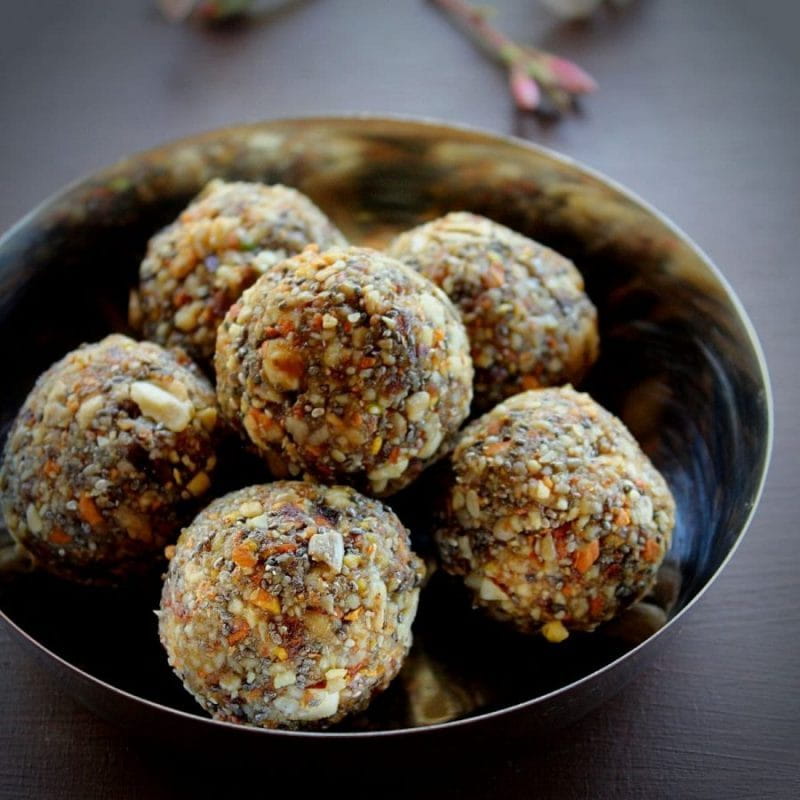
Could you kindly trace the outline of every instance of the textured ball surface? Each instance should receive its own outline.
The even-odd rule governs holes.
[[[112,335],[95,344],[83,345],[52,366],[38,379],[9,432],[0,477],[0,492],[6,524],[13,537],[32,554],[39,565],[53,573],[83,581],[105,583],[150,568],[197,508],[197,501],[209,490],[215,462],[217,411],[213,388],[183,354],[173,354],[152,343],[139,343],[120,335]]]
[[[147,253],[140,267],[140,288],[132,297],[130,315],[132,324],[143,332],[144,337],[165,345],[180,346],[202,364],[210,363],[214,354],[216,331],[228,308],[269,267],[315,242],[322,247],[346,244],[344,237],[317,206],[303,194],[287,186],[212,180],[182,213],[176,221],[155,235],[149,242]]]
[[[465,212],[455,212],[399,235],[390,245],[387,252],[425,275],[443,289],[460,310],[468,333],[475,370],[475,407],[486,410],[506,397],[527,389],[579,381],[598,356],[596,310],[584,291],[583,278],[571,261],[534,241],[488,219]]]
[[[470,409],[473,374],[465,331],[455,308],[438,288],[417,273],[385,255],[366,248],[334,249],[321,253],[312,248],[272,268],[232,306],[219,330],[216,355],[217,391],[222,412],[264,458],[275,477],[307,475],[324,482],[349,483],[372,495],[388,495],[410,483],[426,465],[444,452]]]
[[[326,727],[361,709],[396,676],[409,649],[423,567],[410,548],[408,533],[391,510],[345,486],[326,487],[302,482],[282,481],[235,491],[211,503],[180,536],[164,584],[160,615],[160,635],[171,665],[198,702],[217,719],[272,728]]]
[[[666,483],[622,422],[585,395],[566,387],[528,391],[510,398],[466,428],[452,456],[452,481],[436,536],[445,570],[463,576],[477,603],[498,619],[509,620],[524,632],[540,630],[553,641],[566,637],[568,629],[589,630],[614,616],[648,592],[670,543],[676,508]]]

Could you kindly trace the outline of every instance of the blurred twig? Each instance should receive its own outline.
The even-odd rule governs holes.
[[[534,110],[539,107],[543,92],[547,95],[554,105],[562,111],[570,107],[575,96],[595,91],[597,85],[593,78],[575,63],[534,47],[518,44],[489,23],[487,10],[477,8],[463,0],[431,0],[453,19],[490,55],[507,68],[511,93],[517,106],[523,110]]]

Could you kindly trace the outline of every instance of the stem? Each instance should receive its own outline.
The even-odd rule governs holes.
[[[485,13],[462,0],[432,0],[445,11],[470,34],[481,47],[491,55],[502,62],[510,65],[520,56],[521,51],[518,45],[503,33],[492,26],[487,20]]]
[[[593,79],[579,67],[571,62],[534,47],[523,47],[490,24],[485,13],[463,0],[431,0],[469,34],[480,47],[509,70],[512,87],[519,84],[519,76],[524,73],[536,81],[545,91],[560,109],[567,108],[573,95],[593,91],[596,85]],[[531,110],[530,102],[520,101],[521,95],[518,91],[514,96],[518,105],[525,110]]]

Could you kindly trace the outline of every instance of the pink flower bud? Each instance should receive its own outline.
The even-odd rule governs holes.
[[[555,56],[550,56],[547,61],[547,66],[559,85],[570,93],[579,94],[592,92],[596,90],[597,84],[593,78],[576,64],[566,59]]]
[[[539,87],[535,80],[522,70],[517,67],[512,67],[509,75],[511,92],[515,102],[518,108],[529,111],[535,110],[538,106],[540,101],[540,92]]]

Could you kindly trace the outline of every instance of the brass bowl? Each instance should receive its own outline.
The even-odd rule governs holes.
[[[332,756],[360,739],[377,747],[396,738],[467,740],[480,728],[482,735],[542,732],[570,722],[613,695],[661,648],[733,553],[751,518],[764,481],[772,434],[770,390],[764,360],[753,329],[732,290],[698,247],[660,214],[611,181],[563,157],[523,142],[443,124],[361,116],[273,121],[206,133],[131,157],[62,191],[23,219],[0,241],[0,330],[4,384],[0,420],[6,429],[38,373],[71,348],[126,327],[126,300],[149,236],[173,217],[211,177],[287,183],[310,195],[355,242],[379,246],[394,233],[452,210],[466,209],[492,217],[569,255],[583,273],[601,322],[602,357],[584,385],[599,401],[621,416],[668,480],[679,507],[674,542],[651,597],[620,620],[556,646],[514,633],[472,611],[461,587],[438,572],[424,592],[415,628],[416,644],[404,672],[364,715],[326,733],[294,733],[241,727],[207,718],[180,686],[167,665],[156,634],[157,579],[134,588],[111,590],[78,588],[35,573],[0,580],[0,616],[25,649],[52,670],[59,681],[98,713],[149,735],[213,745],[291,747],[296,738]],[[412,529],[418,548],[428,548],[426,529],[435,482],[424,481],[391,501]],[[251,473],[231,481],[258,482],[264,475]]]

